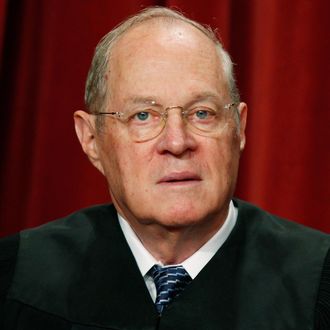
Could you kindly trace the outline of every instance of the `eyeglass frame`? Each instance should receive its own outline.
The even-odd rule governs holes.
[[[197,130],[196,134],[203,135],[202,132],[209,133],[212,131],[204,131],[190,123],[187,119],[190,112],[196,108],[193,108],[189,110],[185,110],[185,106],[169,106],[165,108],[163,105],[158,104],[154,101],[150,101],[150,105],[157,105],[162,107],[163,111],[164,112],[160,112],[156,110],[152,110],[160,115],[161,119],[164,123],[164,124],[161,128],[159,132],[154,136],[144,139],[135,141],[140,142],[145,142],[153,139],[160,135],[165,127],[167,122],[168,114],[169,110],[176,109],[181,109],[181,115],[183,119],[188,126],[193,128],[193,129]],[[116,119],[125,124],[131,119],[126,112],[114,111],[116,112],[101,112],[91,113],[89,114],[97,116],[102,115],[108,115],[112,118]],[[222,108],[229,111],[232,107],[236,107],[240,104],[233,102],[225,104]],[[219,112],[219,109],[215,109],[207,107],[208,106],[203,106],[204,108],[208,108],[216,112]],[[146,111],[149,108],[145,108],[137,113]]]

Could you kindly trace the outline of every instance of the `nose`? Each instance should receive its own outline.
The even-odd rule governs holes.
[[[189,132],[182,115],[182,107],[174,106],[166,109],[167,111],[167,117],[165,126],[162,132],[159,137],[157,148],[158,152],[162,154],[168,153],[172,154],[176,156],[180,156],[188,151],[194,151],[197,147],[197,142],[194,136]]]

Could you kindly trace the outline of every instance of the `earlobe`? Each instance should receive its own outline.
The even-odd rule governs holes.
[[[246,137],[245,132],[247,120],[247,114],[248,108],[246,103],[242,102],[241,102],[238,107],[239,114],[240,120],[240,129],[239,133],[240,139],[240,150],[241,152],[244,150],[246,142]]]
[[[83,150],[88,157],[92,164],[104,175],[103,167],[100,161],[99,152],[96,138],[96,134],[94,124],[91,120],[90,115],[84,111],[79,110],[74,113],[75,130],[78,138]]]

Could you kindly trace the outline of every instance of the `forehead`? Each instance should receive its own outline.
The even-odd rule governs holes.
[[[111,57],[109,66],[110,72],[110,90],[117,89],[123,84],[123,87],[138,88],[137,84],[140,84],[142,88],[149,90],[154,89],[156,84],[161,80],[164,86],[169,86],[175,84],[182,84],[190,81],[192,85],[207,83],[223,85],[223,79],[222,68],[219,56],[214,42],[197,28],[185,22],[178,20],[170,20],[151,19],[132,28],[121,37],[114,46]],[[186,88],[190,86],[183,86]]]
[[[178,19],[166,18],[154,18],[143,22],[139,23],[126,31],[119,39],[117,46],[119,48],[121,44],[127,45],[131,42],[137,41],[138,43],[142,41],[152,41],[158,44],[169,43],[178,45],[186,42],[190,43],[192,47],[196,45],[196,43],[205,42],[214,45],[214,42],[201,31],[194,26],[184,21]]]
[[[135,51],[143,52],[147,53],[158,48],[162,49],[163,48],[179,52],[184,50],[197,52],[212,55],[215,53],[215,45],[213,41],[197,28],[186,22],[176,19],[154,18],[133,27],[124,33],[117,41],[113,48],[111,61],[131,57],[136,55]]]

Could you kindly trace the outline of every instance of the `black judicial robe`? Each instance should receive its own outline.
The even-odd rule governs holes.
[[[133,330],[170,329],[181,330],[204,329],[243,330],[330,329],[330,259],[328,255],[330,239],[327,235],[278,218],[242,201],[234,200],[238,210],[238,221],[227,241],[183,293],[170,304],[162,316],[158,315],[135,261],[118,223],[115,209],[112,205],[98,206],[83,210],[63,219],[52,222],[35,229],[23,231],[18,235],[0,240],[0,330],[65,330],[118,329]]]

